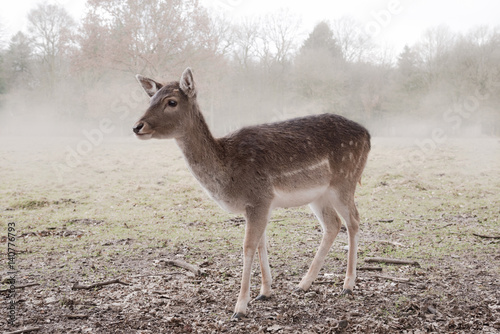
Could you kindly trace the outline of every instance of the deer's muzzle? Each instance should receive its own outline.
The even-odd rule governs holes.
[[[151,138],[154,132],[151,128],[149,124],[143,121],[138,121],[133,127],[133,131],[138,138],[143,139],[147,139]]]

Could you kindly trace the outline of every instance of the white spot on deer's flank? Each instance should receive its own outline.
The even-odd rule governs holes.
[[[330,162],[326,159],[315,164],[299,169],[286,172],[282,173],[281,176],[286,177],[290,177],[305,172],[311,172],[319,168],[323,168],[326,167],[330,168],[329,163]]]
[[[351,140],[349,143],[350,147],[351,146],[353,145],[353,141]]]
[[[345,147],[344,143],[341,143],[341,147]]]

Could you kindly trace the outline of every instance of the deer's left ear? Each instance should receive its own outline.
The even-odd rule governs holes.
[[[163,87],[163,85],[151,79],[138,74],[137,73],[136,78],[139,82],[147,94],[151,97],[155,95],[157,91]]]
[[[192,72],[190,68],[188,68],[190,67],[186,68],[182,74],[180,81],[180,89],[190,98],[195,97],[196,95],[196,90],[195,83],[194,81]]]

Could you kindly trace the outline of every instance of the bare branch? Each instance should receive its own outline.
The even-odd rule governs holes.
[[[18,330],[10,332],[6,332],[3,334],[18,334],[31,332],[41,330],[41,327],[29,327],[27,328]]]
[[[376,275],[372,277],[376,277],[377,278],[389,280],[402,283],[406,283],[410,282],[410,279],[408,278],[403,278],[393,277],[381,275]]]
[[[118,283],[119,284],[126,285],[130,285],[132,284],[128,283],[122,281],[118,279],[114,279],[114,280],[107,281],[98,283],[96,283],[89,285],[80,285],[79,283],[75,283],[72,288],[72,290],[76,290],[83,289],[87,290],[107,285]]]
[[[394,264],[411,265],[420,266],[418,262],[416,261],[408,260],[396,259],[388,258],[374,257],[372,258],[366,258],[364,261],[367,263],[387,263]]]
[[[163,260],[159,260],[159,262],[162,262],[166,265],[170,265],[179,267],[187,270],[193,273],[197,276],[201,276],[201,271],[199,267],[180,260],[169,260],[161,259]]]
[[[481,238],[492,239],[500,239],[500,236],[496,235],[486,235],[475,233],[473,233],[473,235]]]

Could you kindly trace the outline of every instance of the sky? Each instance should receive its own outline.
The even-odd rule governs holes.
[[[284,8],[288,8],[291,12],[301,17],[304,37],[313,29],[314,25],[323,20],[333,20],[346,16],[350,16],[360,22],[365,31],[371,35],[376,43],[399,52],[405,44],[412,45],[418,41],[426,29],[443,24],[448,25],[454,32],[465,32],[474,27],[482,25],[496,26],[500,28],[500,0],[463,0],[459,1],[445,0],[347,0],[300,0],[296,1],[282,0],[200,0],[201,3],[215,11],[224,11],[228,16],[237,20],[246,16],[258,16]],[[41,0],[15,0],[13,1],[0,1],[0,25],[3,31],[3,36],[10,36],[20,30],[25,30],[27,22],[26,17],[29,10],[35,7]],[[85,0],[48,0],[49,3],[57,3],[64,6],[73,17],[77,20],[81,18],[85,10]]]

